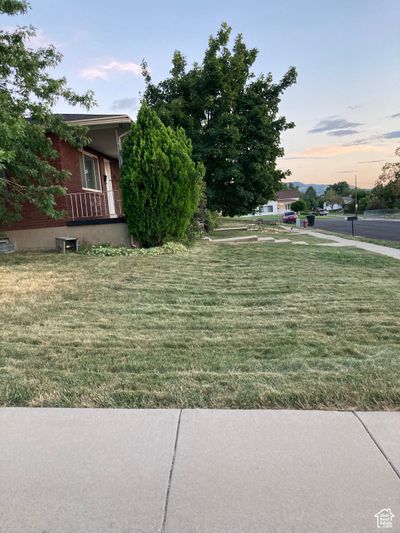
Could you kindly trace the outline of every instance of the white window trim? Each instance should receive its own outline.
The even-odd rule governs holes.
[[[97,161],[97,167],[99,183],[99,184],[101,188],[101,178],[99,161],[99,157],[96,155],[89,152],[83,151],[81,151],[81,154],[82,160],[84,155],[85,155],[94,159]],[[81,175],[82,183],[82,190],[92,192],[103,192],[102,188],[98,189],[94,189],[85,187],[83,185],[84,180],[84,176]]]

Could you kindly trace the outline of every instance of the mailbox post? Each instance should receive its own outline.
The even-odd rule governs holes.
[[[346,217],[346,218],[347,221],[351,221],[352,225],[352,236],[354,236],[354,221],[359,219],[357,215],[352,215],[354,216],[350,216]]]

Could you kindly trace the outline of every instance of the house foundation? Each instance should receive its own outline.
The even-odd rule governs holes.
[[[105,223],[90,224],[70,225],[55,227],[49,227],[37,229],[26,229],[5,231],[4,233],[11,241],[15,241],[17,251],[45,250],[56,250],[55,239],[57,238],[70,237],[79,239],[80,245],[85,244],[96,244],[105,243],[117,246],[130,246],[130,237],[127,224],[125,222],[109,223],[111,221],[104,221]]]

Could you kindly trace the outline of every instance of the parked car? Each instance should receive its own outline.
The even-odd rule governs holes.
[[[328,215],[328,211],[327,211],[322,208],[318,208],[315,214],[321,216],[326,216]]]
[[[286,211],[283,216],[281,220],[285,223],[296,223],[297,217],[298,219],[296,212],[292,211]]]

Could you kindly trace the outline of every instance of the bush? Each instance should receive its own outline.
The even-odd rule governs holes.
[[[195,164],[191,158],[192,152],[191,142],[181,128],[175,131],[164,125],[153,110],[144,102],[139,112],[137,120],[124,142],[123,161],[121,172],[121,185],[124,210],[130,233],[145,248],[161,245],[168,240],[182,240],[199,203],[204,168],[202,164]]]
[[[167,242],[163,246],[151,248],[130,248],[123,246],[114,246],[107,244],[102,244],[94,245],[85,249],[81,250],[81,254],[85,255],[103,257],[130,256],[156,256],[170,254],[186,253],[187,249],[183,244],[174,242]]]
[[[220,215],[215,211],[204,209],[201,218],[197,212],[191,221],[186,231],[185,237],[183,241],[185,245],[190,246],[194,244],[195,240],[201,238],[205,233],[209,233],[219,226],[219,219]]]
[[[199,223],[199,221],[194,217],[190,222],[186,230],[185,235],[182,241],[186,246],[192,246],[196,240],[202,237],[204,233],[204,229],[203,225]]]
[[[200,187],[200,198],[198,207],[187,229],[183,242],[189,246],[193,244],[195,240],[203,236],[205,232],[213,231],[218,225],[219,219],[219,215],[216,211],[212,211],[207,208],[206,188],[204,180],[202,181]]]
[[[210,232],[214,230],[219,226],[220,216],[218,212],[216,211],[208,210],[207,208],[206,213],[205,224],[207,233],[208,232]]]
[[[299,199],[291,204],[290,209],[296,212],[298,212],[305,211],[307,208],[305,201],[301,199]]]

